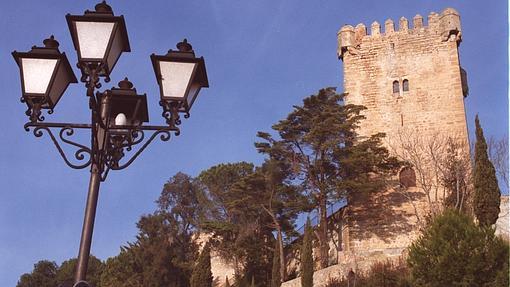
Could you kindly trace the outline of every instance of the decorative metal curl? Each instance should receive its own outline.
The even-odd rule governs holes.
[[[41,103],[35,103],[31,105],[29,105],[29,106],[25,113],[29,118],[32,123],[35,123],[39,121],[44,121],[46,117],[42,116],[41,107]]]
[[[45,131],[48,133],[52,141],[63,159],[68,166],[75,169],[82,169],[87,167],[91,164],[92,160],[92,151],[87,147],[78,143],[72,141],[64,137],[68,136],[68,137],[73,135],[74,131],[72,127],[64,127],[60,129],[59,133],[59,137],[62,142],[76,147],[78,148],[74,153],[75,160],[82,161],[86,159],[86,154],[88,154],[88,158],[85,163],[79,164],[75,164],[70,161],[58,141],[49,127],[43,126],[34,126],[29,124],[25,124],[25,130],[29,132],[31,127],[34,127],[33,133],[35,137],[42,137]]]
[[[96,63],[78,62],[77,66],[81,71],[82,75],[79,80],[84,83],[87,89],[87,96],[92,97],[94,93],[94,89],[99,89],[103,85],[99,81],[101,71],[105,68],[106,64],[104,63]],[[111,81],[109,75],[102,75],[106,83]]]
[[[115,155],[109,153],[108,159],[105,163],[107,167],[106,171],[110,169],[113,170],[120,170],[126,168],[131,165],[134,161],[152,142],[155,138],[159,135],[160,140],[165,142],[170,140],[171,136],[171,130],[163,129],[161,130],[155,130],[152,134],[138,150],[124,163],[120,164],[120,159],[115,158]],[[132,145],[134,145],[142,142],[144,138],[144,132],[138,129],[137,132],[142,135],[140,138],[132,142]],[[117,148],[123,149],[122,144]],[[121,154],[124,156],[124,153]]]
[[[170,127],[174,128],[182,123],[179,115],[179,107],[182,104],[176,101],[166,101],[160,100],[159,104],[163,109],[162,116],[165,118],[166,122],[169,126]],[[188,113],[185,117],[185,118],[190,117]]]

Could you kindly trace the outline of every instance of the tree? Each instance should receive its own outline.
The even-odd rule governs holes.
[[[509,152],[508,150],[509,146],[508,139],[508,135],[506,135],[501,138],[497,139],[493,137],[490,137],[487,143],[488,149],[488,153],[490,160],[494,166],[499,179],[503,180],[503,181],[508,191],[509,185],[508,177],[509,173]]]
[[[467,211],[466,204],[470,195],[471,175],[471,163],[469,158],[463,148],[464,144],[454,140],[451,137],[446,142],[446,151],[444,156],[439,159],[439,165],[441,174],[440,181],[441,185],[446,188],[446,196],[444,196],[444,205],[448,208],[453,208],[462,211]]]
[[[397,135],[389,144],[392,152],[403,162],[405,166],[413,170],[416,180],[416,185],[424,192],[429,211],[432,216],[439,214],[444,207],[455,207],[460,210],[467,210],[466,205],[470,195],[471,173],[471,166],[467,139],[455,135],[447,135],[440,133],[424,134],[420,134],[413,130],[403,128],[398,131]],[[412,197],[408,196],[408,187],[402,185],[396,190],[401,192],[409,201],[413,205],[419,223],[424,224],[419,215],[415,204]]]
[[[254,168],[253,164],[245,162],[220,164],[201,172],[198,178],[203,186],[209,199],[208,208],[208,215],[201,223],[201,227],[206,231],[210,232],[213,236],[211,240],[212,246],[222,257],[234,263],[236,277],[241,276],[243,259],[246,254],[244,249],[240,247],[241,243],[250,233],[249,231],[254,229],[253,221],[247,224],[245,218],[248,211],[242,207],[239,209],[238,197],[244,195],[231,192],[232,186],[243,178],[254,172]]]
[[[509,244],[493,234],[495,229],[485,226],[477,226],[471,217],[456,210],[448,209],[441,214],[434,218],[430,225],[426,227],[419,239],[412,244],[409,250],[408,263],[410,267],[415,286],[499,286],[494,284],[498,280],[503,280],[502,274],[509,274],[508,266]]]
[[[278,242],[279,241],[275,241],[274,253],[273,258],[272,272],[271,277],[271,287],[279,287],[281,286],[281,282],[280,261],[280,249],[279,251],[280,246]]]
[[[58,269],[56,276],[56,280],[57,284],[61,287],[72,287],[74,284],[74,277],[77,263],[77,259],[73,258],[63,262]],[[93,255],[91,255],[88,262],[87,271],[87,282],[93,287],[101,287],[101,276],[104,269],[104,263]]]
[[[279,252],[279,274],[280,281],[285,279],[286,275],[286,268],[283,238],[295,235],[295,221],[299,213],[303,211],[307,205],[306,199],[302,195],[299,189],[290,182],[290,173],[289,166],[285,162],[274,159],[268,159],[259,167],[257,167],[254,173],[244,178],[232,186],[232,192],[236,194],[244,194],[243,200],[238,201],[237,203],[241,209],[254,209],[247,221],[252,222],[258,222],[261,229],[266,229],[267,242],[271,241],[273,232],[276,233],[276,241],[277,245],[275,251]]]
[[[51,261],[46,260],[42,260],[34,264],[33,272],[23,274],[15,287],[55,287],[57,284],[56,278],[58,267],[56,263]]]
[[[475,119],[476,131],[475,157],[474,164],[474,174],[473,178],[474,186],[474,195],[473,202],[474,212],[480,225],[492,225],[496,223],[500,210],[500,192],[494,167],[490,161],[487,152],[487,146],[479,120],[478,114]]]
[[[313,281],[314,265],[312,247],[312,240],[313,232],[310,220],[308,217],[305,227],[305,231],[303,239],[303,244],[301,250],[301,287],[313,287]]]
[[[294,182],[299,182],[302,191],[307,193],[308,198],[319,212],[319,227],[316,233],[320,248],[319,257],[322,268],[327,267],[329,262],[329,253],[327,215],[327,207],[329,203],[348,197],[350,193],[377,190],[379,175],[386,174],[389,170],[394,169],[397,162],[395,158],[389,157],[387,150],[381,144],[382,134],[373,135],[367,139],[363,139],[357,136],[356,131],[360,122],[365,117],[360,114],[366,108],[358,105],[346,105],[342,103],[343,95],[336,94],[333,88],[321,89],[318,94],[303,99],[303,106],[295,106],[293,111],[284,119],[271,127],[278,133],[279,139],[274,139],[269,133],[259,132],[258,136],[265,142],[256,143],[257,150],[263,153],[268,154],[270,158],[286,162],[294,173]]]
[[[124,286],[137,287],[157,287],[161,286],[180,287],[188,287],[194,262],[197,257],[197,246],[193,239],[194,233],[199,229],[198,220],[202,215],[202,210],[200,202],[202,198],[202,190],[196,181],[189,176],[179,172],[165,184],[161,195],[157,201],[158,209],[152,214],[142,216],[137,225],[139,232],[134,242],[122,247],[119,255],[114,258],[107,260],[103,277],[104,287]]]
[[[224,287],[230,287],[230,282],[229,284],[228,275],[225,280],[225,284]]]
[[[119,286],[132,287],[143,287],[143,278],[142,269],[137,262],[135,255],[135,250],[136,246],[131,245],[130,248],[122,247],[120,252],[117,256],[106,259],[104,270],[101,276],[101,287],[115,287]]]
[[[206,243],[198,259],[198,261],[193,270],[190,282],[190,287],[211,287],[213,282],[213,277],[211,271],[211,263],[210,248],[208,243]]]

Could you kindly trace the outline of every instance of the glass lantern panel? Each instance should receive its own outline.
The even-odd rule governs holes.
[[[79,21],[75,22],[81,58],[90,59],[96,59],[100,60],[104,58],[115,23],[103,22],[83,22]]]
[[[172,62],[167,62],[161,61],[160,64],[163,97],[181,98],[185,97],[186,90],[191,79],[194,68],[196,64],[194,63]]]
[[[190,108],[194,101],[201,88],[201,85],[198,83],[193,83],[190,88],[187,99],[187,104],[189,108]]]
[[[26,58],[22,58],[22,65],[25,93],[41,94],[45,94],[47,90],[56,65],[58,60],[54,59],[42,59]]]

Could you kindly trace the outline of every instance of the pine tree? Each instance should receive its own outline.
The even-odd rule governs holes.
[[[211,265],[210,248],[208,242],[204,247],[200,255],[197,263],[193,271],[190,282],[190,287],[211,287],[213,280],[211,269]]]
[[[279,287],[281,286],[280,261],[280,249],[279,251],[280,246],[278,241],[275,241],[275,245],[273,259],[272,272],[271,283],[271,287]]]
[[[345,104],[343,100],[344,95],[337,94],[334,88],[326,88],[319,91],[317,95],[312,95],[304,99],[302,106],[295,106],[292,112],[284,119],[271,127],[278,135],[265,132],[260,132],[256,135],[264,141],[255,144],[259,152],[269,155],[271,159],[285,162],[292,174],[294,184],[299,185],[301,190],[306,190],[306,196],[313,208],[319,210],[319,222],[316,232],[318,244],[318,256],[321,269],[329,266],[329,248],[327,210],[328,203],[348,197],[355,193],[378,191],[382,190],[387,178],[397,171],[399,163],[397,159],[390,156],[388,150],[381,144],[385,134],[378,133],[367,137],[359,137],[356,131],[364,117],[361,112],[367,108],[359,105]]]
[[[313,233],[310,220],[308,217],[305,227],[305,230],[301,252],[301,287],[313,287],[313,279],[314,267],[312,249],[312,239]]]
[[[497,180],[494,167],[490,161],[487,152],[487,146],[479,120],[477,115],[475,119],[476,129],[475,161],[474,164],[474,197],[473,201],[474,207],[474,212],[480,225],[484,225],[488,226],[496,223],[500,210],[500,191]]]

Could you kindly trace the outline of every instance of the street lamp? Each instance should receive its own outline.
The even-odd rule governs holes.
[[[90,168],[90,179],[74,285],[82,287],[90,286],[85,282],[97,204],[100,182],[105,181],[109,171],[127,168],[147,147],[158,135],[161,141],[168,141],[172,133],[179,135],[180,113],[184,113],[185,118],[189,117],[189,112],[201,88],[208,87],[207,75],[203,57],[196,58],[191,45],[185,40],[177,44],[177,51],[170,50],[165,56],[150,55],[160,90],[160,103],[167,126],[146,125],[149,121],[146,94],[138,94],[132,83],[126,78],[118,83],[118,87],[114,87],[101,92],[95,90],[101,88],[100,78],[109,83],[111,73],[122,52],[129,52],[130,48],[126,27],[123,16],[115,16],[110,6],[104,1],[95,6],[95,11],[86,11],[82,16],[66,15],[67,21],[78,57],[77,67],[81,70],[81,82],[85,83],[91,117],[91,123],[66,123],[44,122],[45,118],[42,114],[42,110],[46,109],[50,115],[70,83],[78,83],[65,53],[60,52],[58,48],[59,44],[52,36],[44,41],[44,47],[34,47],[28,52],[13,52],[12,54],[20,70],[22,93],[21,101],[27,104],[29,120],[24,126],[27,132],[32,128],[35,136],[40,137],[46,132],[56,147],[66,164],[75,169]],[[91,140],[89,146],[71,140],[75,129],[91,130]],[[71,160],[62,147],[63,143],[74,148],[74,159]],[[129,157],[125,154],[139,146]],[[151,132],[150,136],[146,137],[145,132]],[[52,131],[58,130],[57,137]]]
[[[30,117],[31,122],[36,122],[45,118],[41,116],[41,109],[48,109],[51,114],[55,106],[70,83],[77,83],[77,80],[73,72],[65,53],[60,53],[58,48],[59,44],[52,35],[49,39],[44,40],[44,47],[32,47],[31,51],[27,52],[18,52],[14,51],[12,54],[20,69],[20,73],[22,88],[22,96],[21,101],[26,103],[28,107],[26,114]]]

